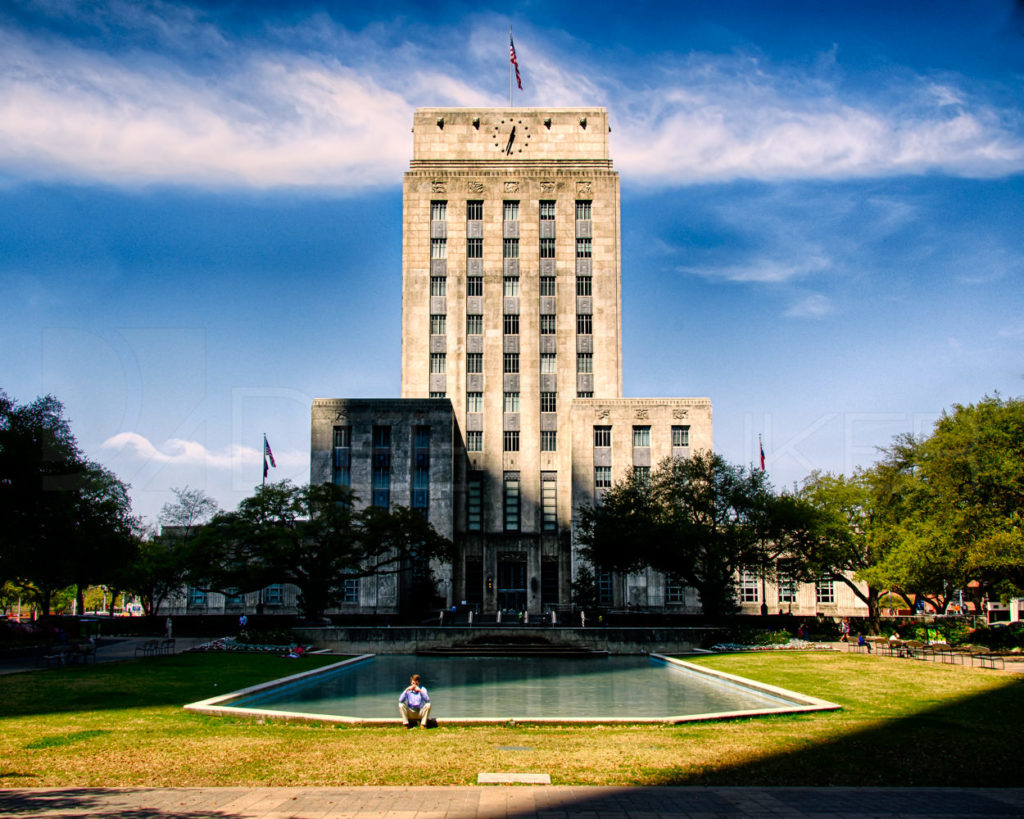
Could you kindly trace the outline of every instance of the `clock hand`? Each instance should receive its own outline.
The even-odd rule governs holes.
[[[513,126],[509,136],[509,139],[505,151],[506,155],[510,155],[511,153],[516,133],[516,128],[517,127]]]

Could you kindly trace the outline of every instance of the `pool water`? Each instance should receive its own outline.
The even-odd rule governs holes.
[[[420,657],[413,655],[379,655],[369,660],[243,697],[230,703],[235,707],[376,719],[398,718],[398,699],[412,673],[419,673],[432,701],[431,716],[441,719],[651,718],[758,709],[777,709],[793,702],[675,667],[649,657],[613,656],[598,658],[504,657]]]

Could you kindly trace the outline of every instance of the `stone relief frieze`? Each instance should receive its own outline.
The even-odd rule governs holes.
[[[443,181],[432,181],[431,186],[431,192],[437,194],[443,194],[447,193],[447,183]]]
[[[595,411],[595,415],[598,420],[604,420],[610,418],[610,410],[606,409],[599,409]]]
[[[634,414],[635,419],[640,420],[645,420],[649,419],[649,410],[645,408],[636,408]]]
[[[520,188],[520,183],[517,181],[506,181],[504,184],[504,189],[505,193],[518,193]]]
[[[481,195],[484,193],[485,187],[483,183],[478,181],[471,181],[467,183],[467,190],[472,194],[477,195]]]
[[[672,415],[673,418],[678,420],[687,419],[689,414],[688,410],[683,408],[677,408],[673,410]]]
[[[592,183],[589,181],[577,181],[577,194],[579,195],[588,197],[592,195]]]
[[[556,187],[556,183],[553,181],[541,181],[540,184],[541,192],[544,194],[554,194]]]

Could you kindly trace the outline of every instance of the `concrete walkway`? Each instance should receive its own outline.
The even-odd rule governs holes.
[[[207,819],[511,819],[682,819],[686,817],[831,817],[847,819],[866,817],[1024,817],[1024,789],[794,788],[625,788],[537,786],[493,786],[489,787],[273,788],[68,789],[0,790],[0,817],[102,817],[106,819],[165,819],[184,817]]]
[[[136,658],[136,648],[144,643],[154,639],[153,637],[130,637],[128,638],[112,638],[112,642],[99,645],[96,650],[96,662],[111,662],[132,659]],[[0,660],[0,674],[7,674],[38,670],[41,668],[36,659],[30,656],[24,656]],[[175,639],[174,653],[182,653],[203,642],[208,642],[209,638],[180,637]]]

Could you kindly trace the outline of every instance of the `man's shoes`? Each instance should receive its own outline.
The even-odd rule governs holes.
[[[409,729],[413,727],[412,723],[407,722],[403,722],[403,724],[404,728]]]
[[[421,720],[419,726],[420,729],[424,730],[428,729],[427,728],[425,721]]]

